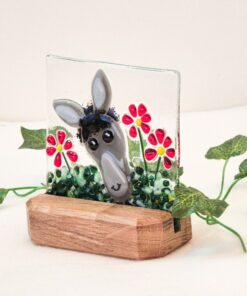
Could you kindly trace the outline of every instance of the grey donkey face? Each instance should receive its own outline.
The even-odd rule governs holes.
[[[111,103],[111,87],[105,74],[102,70],[98,70],[92,82],[92,88],[93,108],[91,108],[90,112],[85,112],[82,106],[71,100],[64,99],[60,100],[55,100],[53,104],[56,112],[59,117],[69,125],[79,129],[82,138],[85,143],[86,148],[98,165],[101,171],[107,190],[114,200],[119,201],[124,201],[129,198],[131,192],[129,167],[126,158],[126,150],[123,132],[118,122],[114,117],[109,110]]]

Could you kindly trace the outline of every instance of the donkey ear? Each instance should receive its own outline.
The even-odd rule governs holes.
[[[55,111],[60,118],[70,126],[78,128],[79,126],[80,119],[84,117],[84,111],[81,105],[80,105],[74,101],[65,99],[61,99],[57,100],[54,100],[53,102],[53,106]]]
[[[99,111],[103,111],[107,112],[110,106],[111,102],[111,89],[110,84],[105,73],[100,69],[96,72],[96,73],[92,83],[92,94],[93,102],[95,110]]]

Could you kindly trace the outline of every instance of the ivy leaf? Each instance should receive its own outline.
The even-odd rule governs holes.
[[[242,161],[239,167],[239,175],[238,173],[235,177],[235,179],[243,179],[241,178],[247,177],[247,159],[243,160],[245,161]]]
[[[21,149],[32,149],[41,150],[46,148],[46,129],[28,129],[24,127],[21,127],[21,133],[24,141],[22,145],[18,148]],[[64,130],[66,133],[68,137],[72,137],[72,135],[68,130],[63,127],[59,126],[56,126],[52,128],[47,131],[55,136],[56,136],[56,132],[59,130]]]
[[[4,188],[0,188],[0,204],[3,203],[3,202],[7,195],[9,191],[9,190]]]
[[[228,140],[222,144],[218,146],[210,148],[207,152],[205,156],[208,159],[220,159],[227,160],[232,157],[238,156],[246,152],[247,150],[247,137],[242,135],[238,135],[233,138]]]
[[[223,214],[228,205],[225,201],[216,199],[210,199],[197,189],[190,187],[185,186],[180,184],[180,185],[175,186],[175,194],[176,198],[172,209],[172,213],[175,218],[180,218],[188,216],[196,212],[198,212],[204,215],[208,215],[212,216],[219,217]]]
[[[18,148],[21,149],[35,149],[39,150],[47,148],[46,147],[46,129],[38,129],[34,130],[32,129],[28,129],[24,127],[21,127],[21,133],[24,141],[22,145]]]

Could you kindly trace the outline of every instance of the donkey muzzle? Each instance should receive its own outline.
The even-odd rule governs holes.
[[[104,152],[101,159],[101,170],[105,185],[109,193],[115,201],[119,201],[122,202],[128,199],[130,194],[130,185],[128,181],[128,178],[121,167],[120,162],[109,152]]]

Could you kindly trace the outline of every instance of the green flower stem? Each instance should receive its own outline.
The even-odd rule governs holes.
[[[239,239],[244,252],[246,253],[247,251],[245,244],[240,234],[236,231],[230,227],[221,222],[214,217],[212,216],[211,215],[210,219],[217,224],[221,226],[232,233]]]
[[[142,157],[143,157],[144,165],[146,173],[146,175],[148,171],[147,167],[147,164],[144,153],[144,146],[143,139],[140,128],[137,128],[140,141],[141,145]]]
[[[161,160],[161,156],[160,158],[159,156],[156,168],[154,182],[156,180],[157,174],[159,170]]]
[[[235,185],[241,180],[245,178],[244,176],[244,178],[240,178],[233,181],[231,185],[230,185],[223,198],[222,199],[222,200],[226,200],[226,199]]]
[[[225,173],[227,165],[229,161],[229,159],[227,159],[224,164],[222,173],[221,186],[219,194],[217,198],[218,199],[220,199],[222,195],[224,187],[225,177]]]
[[[64,153],[65,152],[61,152],[65,162],[68,168],[69,172],[71,171],[71,168]]]

